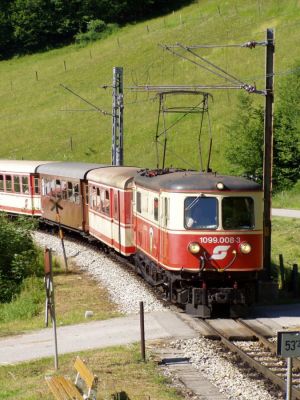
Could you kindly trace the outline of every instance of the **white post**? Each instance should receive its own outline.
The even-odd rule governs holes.
[[[292,398],[292,359],[293,358],[289,357],[287,359],[287,374],[286,391],[286,400],[291,400]]]

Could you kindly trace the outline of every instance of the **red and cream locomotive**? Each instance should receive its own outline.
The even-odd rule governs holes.
[[[37,215],[48,223],[58,223],[54,205],[60,203],[60,223],[64,228],[75,230],[98,239],[106,246],[125,256],[134,258],[136,270],[151,284],[164,290],[170,300],[183,306],[187,312],[202,317],[210,317],[220,309],[229,311],[231,316],[242,315],[246,305],[254,301],[257,275],[262,268],[262,222],[263,204],[261,187],[257,183],[238,177],[171,169],[159,170],[143,170],[133,167],[120,167],[107,165],[65,162],[40,162],[1,160],[0,165],[0,210],[12,213]]]

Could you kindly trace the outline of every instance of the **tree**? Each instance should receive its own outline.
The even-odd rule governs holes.
[[[264,140],[263,137],[264,115],[262,106],[258,107],[253,106],[253,97],[251,97],[247,94],[242,93],[239,96],[238,110],[230,124],[227,128],[228,134],[228,139],[226,149],[226,158],[231,162],[232,168],[232,173],[236,173],[240,175],[244,175],[256,177],[260,180],[262,180],[263,145]]]
[[[290,188],[300,179],[300,108],[298,99],[300,95],[300,63],[295,69],[293,74],[288,76],[281,81],[277,90],[275,100],[274,124],[273,167],[273,190],[277,191]],[[256,176],[261,182],[262,180],[264,121],[264,116],[263,107],[253,105],[253,98],[247,94],[241,93],[239,99],[238,110],[233,119],[228,127],[228,140],[226,152],[226,156],[233,166],[232,172],[252,176]]]
[[[4,58],[8,55],[11,55],[13,52],[14,43],[13,30],[11,23],[10,16],[10,2],[5,0],[0,0],[0,59]]]
[[[280,190],[293,186],[300,178],[300,106],[299,102],[300,90],[300,62],[295,68],[295,72],[280,82],[278,93],[279,99],[276,105],[274,120],[274,175],[274,186]]]

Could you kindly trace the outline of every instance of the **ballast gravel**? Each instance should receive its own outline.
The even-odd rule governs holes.
[[[268,383],[254,371],[252,371],[246,366],[239,362],[232,353],[228,352],[222,354],[222,349],[218,343],[204,338],[196,338],[184,340],[181,339],[170,343],[174,350],[181,351],[183,357],[189,358],[194,367],[198,370],[212,383],[217,387],[222,394],[228,397],[228,400],[283,400],[284,398],[277,388]]]
[[[208,380],[217,387],[220,392],[230,400],[280,400],[284,398],[275,387],[274,389],[255,373],[251,375],[245,366],[241,366],[231,353],[222,353],[222,348],[214,342],[203,338],[183,339],[172,342],[169,346],[174,349],[174,352],[179,351],[186,357],[190,358],[191,364]],[[121,267],[118,262],[88,245],[82,245],[77,241],[65,239],[64,243],[68,259],[73,260],[77,267],[86,272],[107,289],[113,302],[117,305],[120,312],[126,314],[139,313],[140,301],[144,301],[145,312],[164,311],[166,307],[151,292],[148,286],[131,272]],[[61,239],[51,234],[37,231],[32,233],[34,239],[39,246],[51,248],[55,255],[62,256]],[[165,365],[164,372],[178,388],[182,388],[179,377],[173,375]],[[196,396],[190,393],[185,398],[196,400],[202,400],[203,396]]]
[[[145,312],[162,311],[166,309],[162,303],[150,291],[146,284],[131,272],[121,267],[118,262],[113,260],[105,254],[87,245],[83,245],[76,241],[64,239],[64,243],[68,260],[73,260],[77,267],[86,272],[98,282],[107,288],[111,299],[118,307],[118,311],[125,314],[138,313],[140,309],[140,302],[144,301],[144,308]],[[39,246],[51,248],[54,255],[63,256],[61,241],[57,236],[43,232],[35,231],[32,236]]]

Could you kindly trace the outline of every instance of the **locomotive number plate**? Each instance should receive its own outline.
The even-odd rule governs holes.
[[[284,357],[299,357],[300,355],[300,331],[282,331],[277,333],[277,355]]]
[[[228,244],[241,243],[241,238],[237,236],[230,236],[232,237],[226,236],[204,236],[199,238],[200,243],[205,244]]]

